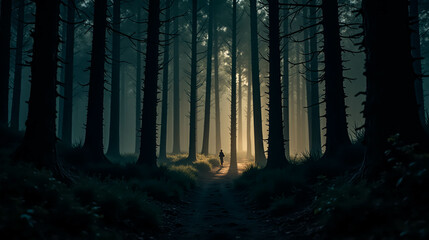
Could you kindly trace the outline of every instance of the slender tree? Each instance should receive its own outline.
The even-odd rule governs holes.
[[[268,2],[269,26],[269,101],[268,105],[269,109],[269,126],[267,167],[272,168],[284,167],[287,163],[285,155],[284,140],[283,136],[282,109],[281,75],[280,37],[279,4],[278,0],[272,0]]]
[[[283,132],[285,140],[285,153],[286,157],[290,157],[290,147],[289,124],[289,38],[283,38],[283,74],[282,79],[283,101],[283,124],[284,124],[283,128]],[[289,11],[288,7],[283,7],[283,34],[289,34],[289,21],[288,17],[289,15]],[[288,4],[289,0],[283,0],[283,4]]]
[[[74,64],[75,26],[73,23],[75,20],[75,4],[74,0],[69,0],[67,7],[67,24],[65,49],[66,49],[65,65],[64,92],[64,108],[62,122],[62,140],[65,144],[72,145],[72,127],[73,97],[73,86],[74,68]]]
[[[325,57],[325,68],[323,77],[325,81],[326,125],[326,149],[325,156],[328,156],[334,153],[341,147],[350,144],[350,139],[348,134],[347,125],[346,113],[345,96],[343,84],[344,81],[342,59],[342,55],[339,20],[338,5],[338,0],[323,0],[321,5],[323,16],[323,27],[324,45],[323,49]]]
[[[15,65],[14,77],[13,94],[11,114],[11,128],[15,130],[19,130],[20,107],[21,103],[20,101],[21,95],[22,73],[22,59],[24,32],[24,24],[25,4],[25,0],[18,0],[18,18],[16,30],[16,42]]]
[[[141,55],[142,49],[142,44],[139,40],[137,43],[136,60],[136,90],[135,88],[136,94],[136,111],[135,109],[136,115],[135,123],[136,125],[136,132],[135,149],[135,153],[139,153],[140,149],[140,137],[138,133],[141,131],[141,113],[142,109],[141,104],[142,100],[141,96],[142,90],[142,78],[141,74],[142,62],[142,53]],[[141,9],[139,9],[137,15],[138,22],[140,23],[142,22]],[[138,24],[137,31],[137,37],[141,38],[141,24]]]
[[[189,161],[196,161],[196,126],[197,102],[196,104],[197,98],[197,17],[198,9],[197,0],[192,0],[192,9],[191,32],[192,36],[191,45],[191,71],[190,94],[190,122],[189,145],[189,155],[188,157]]]
[[[180,43],[179,24],[180,18],[176,18],[174,21],[174,33],[177,34],[174,39],[174,66],[173,79],[174,77],[173,91],[174,97],[173,95],[174,114],[173,112],[174,117],[173,126],[174,130],[173,135],[173,153],[177,154],[181,152],[180,147]],[[178,15],[180,11],[179,8],[179,1],[175,0],[174,3],[175,14]]]
[[[247,80],[247,114],[246,118],[247,122],[246,133],[247,131],[247,155],[248,159],[250,159],[252,155],[251,138],[251,118],[252,114],[251,103],[252,96],[251,83],[251,75],[250,66],[251,64],[249,62],[249,66],[247,70],[247,75],[248,73]]]
[[[149,0],[148,17],[147,44],[146,45],[146,59],[144,89],[142,117],[141,139],[140,154],[137,163],[138,164],[154,167],[157,167],[157,158],[156,154],[157,140],[157,124],[158,80],[159,65],[158,60],[160,40],[160,0]]]
[[[0,21],[0,77],[0,126],[8,126],[8,111],[9,89],[9,79],[10,57],[10,52],[11,30],[11,20],[12,4],[12,0],[2,0],[1,4]]]
[[[261,105],[260,87],[259,72],[259,61],[258,32],[257,25],[258,21],[257,8],[257,4],[256,0],[250,0],[250,17],[251,39],[251,45],[252,67],[251,65],[252,73],[253,104],[254,124],[254,131],[255,153],[255,162],[260,166],[264,164],[266,158],[265,157],[263,142],[262,128]]]
[[[119,156],[120,154],[119,138],[120,120],[120,85],[121,81],[120,74],[120,39],[121,7],[121,0],[113,0],[113,12],[112,25],[113,29],[112,38],[112,72],[111,93],[110,116],[110,123],[109,142],[107,154],[109,156]]]
[[[93,34],[91,59],[90,74],[88,100],[85,140],[83,148],[86,160],[96,163],[106,163],[108,161],[104,154],[103,139],[103,114],[104,110],[103,106],[104,94],[104,85],[105,81],[104,77],[105,71],[105,58],[107,15],[107,0],[96,0],[94,6],[94,17]]]
[[[409,25],[408,0],[397,1],[393,4],[386,0],[362,0],[364,39],[364,44],[366,51],[367,98],[364,111],[366,136],[365,141],[367,148],[365,160],[369,175],[373,177],[379,176],[380,171],[384,170],[388,163],[384,158],[389,138],[398,133],[400,140],[406,144],[428,141],[419,119],[419,108],[416,98],[415,82],[416,76],[413,67],[413,59],[411,53],[411,41]],[[388,36],[393,31],[397,34],[393,39]]]
[[[237,168],[237,109],[237,98],[236,94],[237,94],[236,84],[237,78],[236,80],[237,66],[236,68],[237,62],[237,21],[237,0],[233,0],[232,33],[231,56],[232,63],[231,72],[231,131],[231,149],[230,168],[232,169]]]
[[[57,158],[56,147],[56,101],[57,91],[56,93],[57,74],[59,35],[58,35],[60,0],[45,1],[41,0],[36,0],[35,28],[33,34],[34,41],[31,68],[31,74],[32,78],[31,85],[28,116],[26,123],[27,126],[23,142],[14,154],[14,159],[18,161],[26,161],[31,162],[38,167],[46,167],[50,169],[54,172],[54,176],[62,180],[68,180],[62,165],[61,160]]]
[[[242,114],[242,69],[241,62],[239,62],[237,63],[238,75],[238,125],[237,123],[238,131],[238,151],[241,152],[243,151],[243,133]]]
[[[164,160],[167,158],[166,153],[167,131],[167,121],[168,99],[169,77],[169,65],[170,57],[169,46],[168,41],[169,43],[170,23],[170,10],[171,0],[166,0],[165,30],[164,41],[165,43],[164,48],[163,71],[162,95],[162,99],[161,122],[160,145],[159,159]]]
[[[204,118],[203,141],[202,150],[202,154],[208,155],[209,151],[210,128],[210,124],[211,100],[212,78],[212,68],[213,34],[213,0],[210,0],[209,3],[208,29],[207,51],[206,86],[205,109]]]
[[[215,124],[216,144],[216,152],[220,151],[221,147],[221,138],[220,111],[220,96],[219,75],[219,46],[218,39],[217,18],[215,13],[213,16],[214,27],[213,40],[214,47],[213,45],[214,57],[214,77],[215,83],[214,81],[215,99]]]
[[[421,55],[420,30],[419,22],[420,24],[419,9],[419,0],[410,0],[409,11],[411,20],[413,23],[411,26],[411,47],[412,54],[414,61],[413,65],[415,73],[417,76],[415,83],[417,102],[419,106],[419,116],[422,123],[425,123],[425,117],[424,96],[422,74],[422,65],[421,61],[422,57]]]
[[[307,80],[307,96],[308,114],[309,136],[309,147],[312,154],[320,156],[322,154],[321,139],[320,121],[319,98],[319,89],[318,62],[318,48],[317,27],[313,27],[308,31],[309,35],[309,52],[307,52],[307,56],[311,59],[308,60],[309,63],[307,71],[309,72],[309,77]],[[308,17],[310,26],[316,24],[317,8],[310,8]],[[316,4],[316,0],[312,0],[309,4]]]

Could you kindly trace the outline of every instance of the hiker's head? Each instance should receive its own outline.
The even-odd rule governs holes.
[[[221,148],[220,152],[224,151],[222,150]]]

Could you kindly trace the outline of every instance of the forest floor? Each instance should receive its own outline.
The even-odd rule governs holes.
[[[198,187],[191,192],[182,204],[167,209],[166,214],[169,219],[169,225],[164,233],[160,235],[160,239],[221,239],[225,240],[232,239],[280,239],[277,227],[271,223],[272,219],[262,211],[258,211],[250,205],[245,203],[245,198],[233,189],[233,180],[237,178],[245,169],[249,162],[245,159],[239,160],[237,169],[230,168],[229,159],[226,159],[224,166],[213,170],[209,173],[200,177]]]

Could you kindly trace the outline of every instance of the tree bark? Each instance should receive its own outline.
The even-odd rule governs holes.
[[[74,67],[74,59],[75,27],[73,23],[75,20],[75,11],[74,0],[69,0],[67,10],[67,22],[66,50],[65,67],[64,90],[64,109],[63,113],[62,136],[62,140],[65,144],[70,145],[72,144],[72,127],[73,97],[73,89]]]
[[[56,98],[57,94],[56,90],[59,36],[58,33],[60,1],[56,0],[48,1],[36,0],[35,29],[33,35],[34,41],[31,68],[31,74],[32,78],[31,85],[28,116],[26,123],[26,132],[22,143],[13,156],[15,160],[31,162],[38,167],[45,167],[54,171],[54,176],[62,180],[69,180],[66,175],[61,162],[56,153],[56,128],[55,124],[56,114]]]
[[[141,74],[142,62],[142,44],[141,42],[137,42],[136,61],[137,66],[136,67],[136,90],[135,88],[136,94],[136,118],[135,120],[136,128],[135,153],[138,154],[140,151],[140,142],[141,138],[139,134],[138,134],[141,130],[141,117],[142,105],[141,107],[142,99],[141,95],[142,91],[142,78]],[[140,9],[138,10],[137,21],[139,22],[137,32],[138,32],[138,36],[140,39],[142,35],[141,32],[141,24],[142,20],[141,11]]]
[[[120,85],[121,81],[120,74],[120,40],[121,4],[121,0],[114,0],[113,5],[113,14],[112,25],[113,29],[112,36],[112,72],[111,93],[110,116],[109,146],[108,148],[107,155],[116,157],[120,155],[119,137],[120,121]]]
[[[285,140],[285,145],[284,143],[286,157],[289,158],[290,156],[290,151],[289,116],[289,38],[283,38],[283,76],[282,80],[283,98],[283,132]],[[284,7],[283,12],[283,34],[289,34],[289,18],[288,20],[289,11],[287,7]],[[286,4],[290,1],[288,0],[283,0],[283,3]]]
[[[191,24],[192,28],[191,53],[191,72],[190,95],[190,123],[189,146],[189,152],[188,161],[196,161],[196,125],[197,103],[196,105],[197,97],[197,17],[198,9],[197,0],[192,0],[192,20]]]
[[[169,37],[170,29],[170,10],[171,0],[165,0],[166,4],[165,27],[165,34],[164,40],[165,44],[164,48],[163,71],[162,95],[162,99],[161,122],[160,145],[159,159],[164,161],[167,157],[166,153],[167,131],[167,121],[168,99],[169,75],[169,63],[170,59],[169,48],[169,44],[168,44],[170,36]]]
[[[243,150],[243,133],[242,114],[242,67],[240,62],[237,63],[238,67],[237,66],[238,70],[238,125],[237,123],[238,131],[238,152],[240,152],[240,154]]]
[[[309,72],[309,77],[307,80],[307,103],[308,109],[309,143],[310,153],[316,156],[321,156],[322,152],[321,141],[320,118],[319,101],[319,89],[318,62],[318,46],[317,27],[311,27],[308,32],[310,39],[308,43],[308,50],[307,55],[309,59],[307,69]],[[308,17],[309,21],[309,25],[316,25],[317,8],[310,8]],[[312,0],[311,4],[315,4],[316,0]]]
[[[409,27],[411,27],[411,47],[412,55],[414,59],[413,65],[415,73],[417,76],[415,83],[417,102],[419,106],[419,115],[421,123],[424,124],[426,123],[425,116],[424,95],[422,75],[422,65],[421,61],[422,57],[421,54],[420,31],[419,4],[418,0],[410,0],[409,10],[410,12],[410,17],[413,24]]]
[[[141,141],[140,154],[137,163],[148,166],[155,167],[157,166],[157,158],[156,153],[157,141],[157,118],[158,86],[158,78],[159,66],[158,61],[160,38],[160,0],[151,0],[149,3],[149,9],[146,52],[146,60],[143,103],[142,118]]]
[[[257,9],[257,5],[256,0],[250,0],[250,17],[251,39],[252,71],[252,78],[253,100],[254,126],[255,157],[255,163],[260,166],[265,165],[266,160],[263,143],[262,125],[261,108],[260,84],[259,75],[259,60],[258,33],[257,24],[258,20]]]
[[[215,85],[214,83],[215,91],[215,113],[216,117],[215,121],[216,141],[216,152],[219,152],[221,149],[221,135],[220,114],[220,105],[219,72],[219,52],[218,35],[217,22],[216,15],[213,15],[214,27],[214,31],[213,35],[214,41],[214,75]]]
[[[210,0],[209,3],[208,29],[207,52],[207,56],[206,79],[206,90],[205,105],[204,122],[203,137],[202,154],[208,155],[209,151],[210,127],[211,100],[212,78],[212,61],[213,39],[213,0]]]
[[[363,14],[364,42],[366,53],[367,98],[364,111],[366,136],[364,141],[367,148],[365,161],[369,176],[376,177],[384,170],[387,164],[384,153],[388,145],[388,140],[392,135],[399,134],[400,141],[406,144],[424,142],[428,139],[419,119],[419,108],[416,98],[415,81],[417,77],[413,68],[413,59],[411,53],[411,40],[409,27],[408,0],[397,1],[393,4],[386,0],[363,0],[362,5]],[[395,38],[390,37],[391,32],[395,32]]]
[[[247,90],[247,117],[246,115],[247,123],[247,129],[246,127],[247,133],[247,155],[248,159],[250,159],[252,155],[251,132],[251,118],[252,114],[251,103],[252,96],[251,83],[251,74],[250,67],[251,63],[249,63],[249,66],[247,70],[248,75],[247,78],[247,85],[248,83]]]
[[[281,79],[281,66],[280,47],[279,0],[273,0],[268,2],[269,20],[269,101],[268,105],[269,111],[269,125],[268,148],[267,168],[275,168],[284,167],[288,163],[285,154],[283,131],[282,114],[282,102]]]
[[[25,0],[19,0],[18,3],[18,14],[16,43],[15,64],[14,80],[13,93],[12,105],[11,114],[11,123],[10,125],[12,129],[18,131],[19,129],[20,110],[21,100],[20,102],[21,95],[22,73],[22,62],[23,42],[24,24],[25,4]]]
[[[10,73],[9,75],[10,65],[10,52],[11,30],[11,23],[12,1],[10,0],[2,0],[1,4],[0,27],[0,83],[0,126],[8,127],[8,111],[9,89],[9,81]]]
[[[236,69],[237,59],[237,29],[236,31],[237,25],[237,0],[233,0],[232,33],[232,39],[231,58],[232,62],[231,73],[231,128],[231,152],[230,165],[230,169],[237,169],[237,128],[237,111],[236,104],[237,106],[236,85],[236,75],[237,67]]]
[[[88,99],[87,118],[85,138],[85,142],[83,148],[86,160],[95,163],[107,163],[108,161],[104,154],[103,139],[103,118],[104,106],[103,108],[104,92],[105,57],[106,37],[106,32],[107,22],[106,18],[107,8],[107,0],[96,0],[94,7],[94,18],[93,33],[91,58],[90,75]]]
[[[346,114],[345,96],[343,84],[344,80],[343,74],[342,55],[339,21],[338,6],[338,0],[323,0],[322,3],[323,23],[324,49],[323,47],[325,58],[325,71],[324,75],[325,85],[326,119],[326,149],[325,156],[329,156],[337,151],[341,147],[351,144],[350,139],[348,134]]]
[[[173,71],[174,77],[174,84],[173,88],[174,94],[173,98],[174,106],[174,121],[173,128],[174,126],[173,139],[173,154],[177,154],[181,152],[180,145],[180,45],[179,22],[179,18],[174,19],[174,34],[178,34],[174,40],[174,73]],[[174,7],[176,15],[178,15],[180,11],[179,8],[178,0],[174,0]]]

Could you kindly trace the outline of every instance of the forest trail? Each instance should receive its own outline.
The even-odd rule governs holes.
[[[235,239],[276,239],[277,233],[272,225],[265,219],[250,209],[245,207],[243,200],[233,189],[233,181],[239,174],[243,172],[248,163],[247,160],[239,160],[237,169],[230,169],[228,158],[223,167],[214,170],[211,174],[201,177],[199,185],[193,194],[189,197],[187,205],[177,211],[178,217],[175,228],[166,239],[192,239],[197,240],[202,239],[206,240],[211,239],[220,239],[224,240]]]

